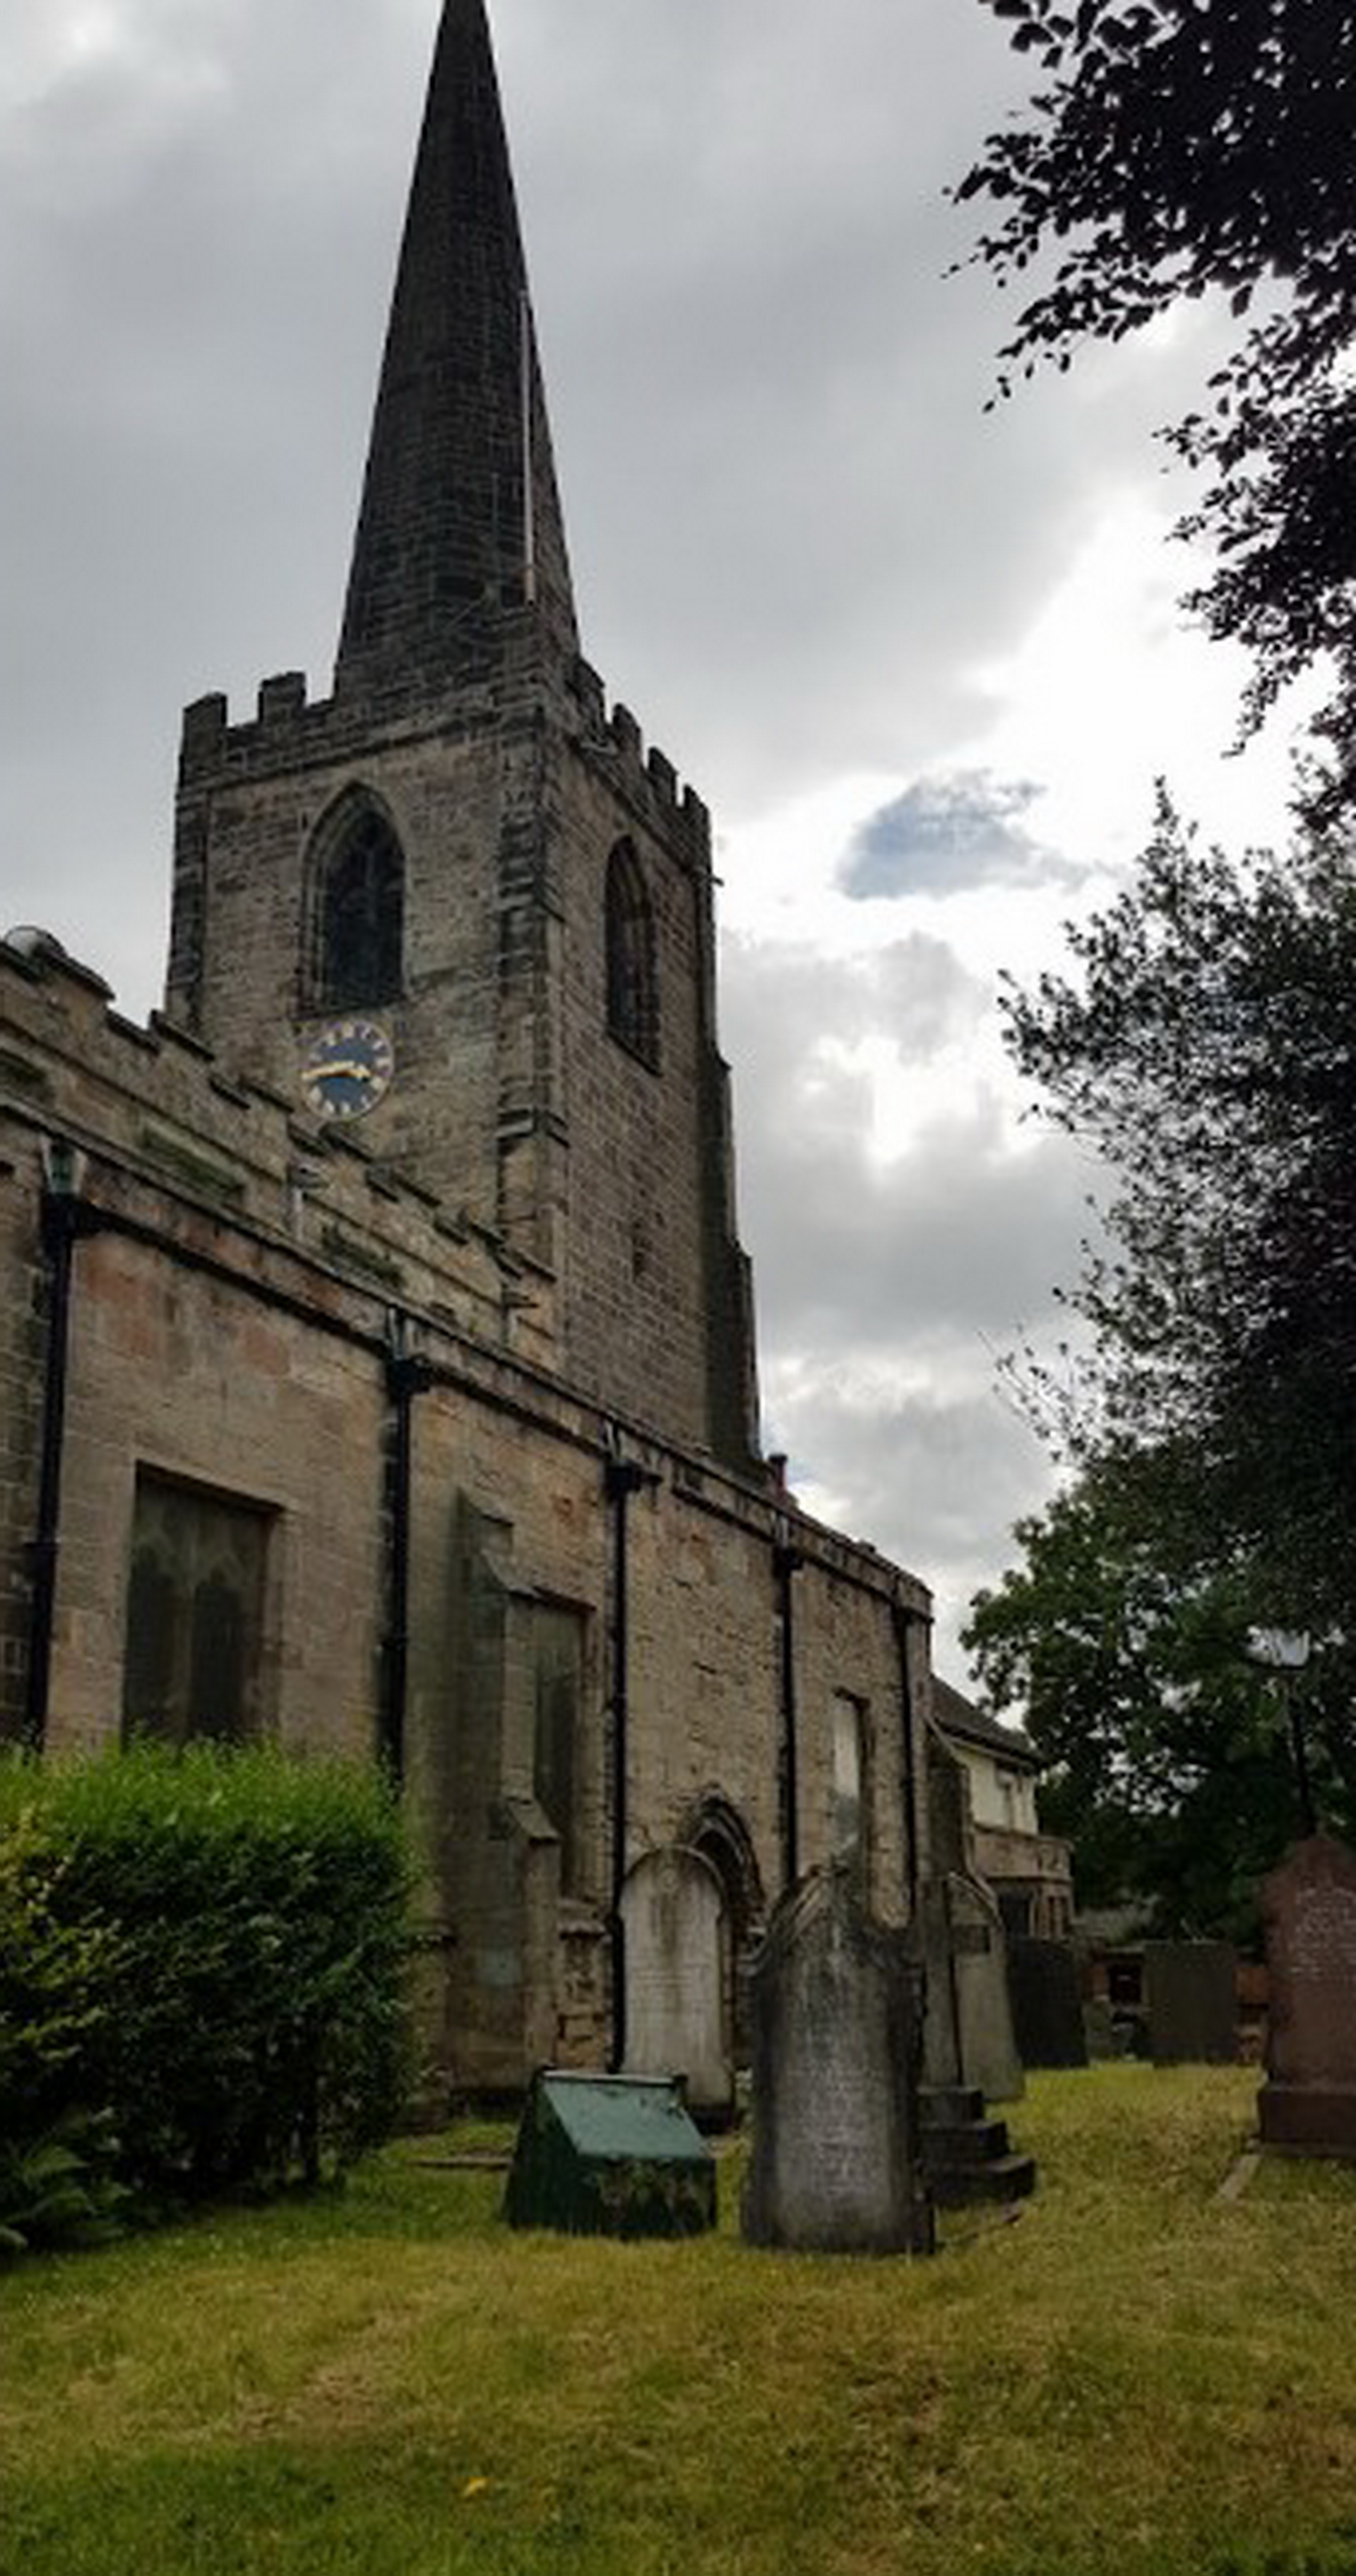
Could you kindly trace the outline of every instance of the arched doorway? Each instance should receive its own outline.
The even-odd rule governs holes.
[[[738,2070],[749,2065],[748,1964],[765,1928],[767,1907],[751,1834],[740,1812],[719,1789],[704,1791],[687,1813],[681,1833],[682,1842],[706,1861],[718,1880],[722,1899],[719,1932],[724,2045],[732,2068]]]

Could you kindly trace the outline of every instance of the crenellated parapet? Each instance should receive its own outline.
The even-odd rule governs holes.
[[[426,698],[374,713],[373,704],[331,694],[310,698],[304,673],[289,672],[271,676],[260,683],[253,717],[233,722],[227,696],[210,692],[184,709],[178,770],[181,795],[205,785],[265,779],[306,766],[365,760],[377,739],[390,746],[417,745],[432,735],[472,731],[502,705],[503,690],[489,682],[431,689]]]
[[[625,704],[617,700],[609,711],[603,679],[582,658],[573,665],[570,687],[578,710],[578,746],[605,771],[610,784],[664,843],[681,848],[698,869],[709,870],[711,862],[711,823],[709,809],[693,788],[681,783],[674,764],[660,748],[646,745],[638,720]]]
[[[0,1113],[16,1154],[25,1135],[38,1155],[55,1139],[87,1156],[107,1187],[140,1186],[164,1195],[184,1211],[295,1252],[344,1281],[490,1344],[510,1346],[532,1361],[550,1362],[554,1346],[553,1282],[488,1229],[378,1159],[359,1137],[299,1112],[296,1102],[227,1066],[198,1036],[160,1012],[144,1028],[117,1011],[105,980],[48,940],[0,943]]]

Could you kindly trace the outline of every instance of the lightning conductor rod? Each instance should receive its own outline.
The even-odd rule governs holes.
[[[527,292],[519,292],[520,331],[521,427],[523,475],[523,563],[524,595],[528,604],[535,603],[537,591],[536,537],[534,503],[532,412],[532,367],[533,349],[531,312]]]

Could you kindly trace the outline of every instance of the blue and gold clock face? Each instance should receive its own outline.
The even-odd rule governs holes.
[[[394,1053],[390,1038],[381,1025],[361,1017],[350,1017],[330,1023],[314,1038],[302,1063],[301,1087],[310,1109],[323,1118],[349,1120],[371,1111],[389,1088],[394,1072]]]

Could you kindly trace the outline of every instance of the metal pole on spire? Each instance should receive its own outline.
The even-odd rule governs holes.
[[[525,290],[519,296],[520,328],[521,421],[523,488],[524,595],[528,604],[535,604],[537,595],[536,539],[534,497],[532,394],[533,355],[532,322],[529,300]]]

